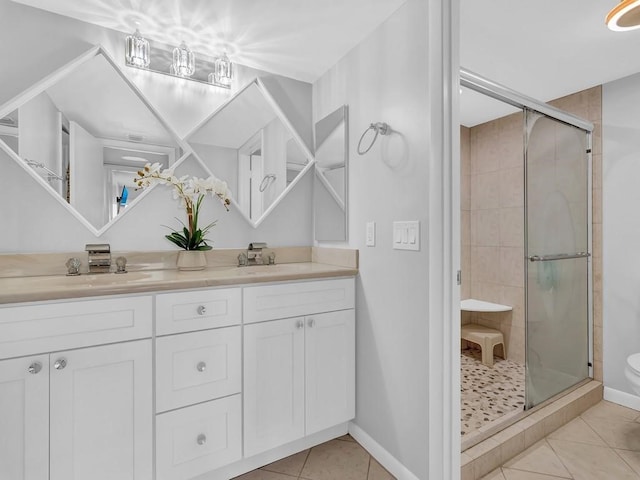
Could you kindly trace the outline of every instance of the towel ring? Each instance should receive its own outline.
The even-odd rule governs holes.
[[[276,179],[276,175],[274,174],[269,174],[265,175],[261,182],[259,186],[259,190],[260,192],[264,192]]]
[[[390,132],[390,128],[387,123],[381,122],[376,122],[378,123],[373,123],[365,130],[360,139],[358,144],[357,151],[358,155],[363,155],[367,153],[373,146],[377,139],[378,135],[386,135]],[[374,130],[375,134],[369,146],[362,152],[361,145],[363,140],[369,130]]]

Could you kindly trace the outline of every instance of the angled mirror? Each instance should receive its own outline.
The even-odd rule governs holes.
[[[72,213],[98,236],[127,211],[134,207],[142,193],[136,190],[133,181],[137,171],[148,162],[157,162],[169,167],[182,155],[181,143],[101,48],[96,47],[52,74],[0,108],[0,146],[39,183],[70,209]]]
[[[258,78],[241,90],[188,135],[186,140],[193,150],[214,175],[226,181],[232,192],[232,198],[238,209],[253,227],[257,227],[275,207],[313,164],[313,157],[281,109]]]
[[[315,240],[320,241],[347,241],[347,207],[348,135],[347,106],[342,106],[316,123],[315,128],[316,149],[315,160],[314,201],[314,224]]]

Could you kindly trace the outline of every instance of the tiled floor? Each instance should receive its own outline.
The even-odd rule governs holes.
[[[495,362],[493,367],[484,366],[481,362],[481,352],[477,349],[464,349],[461,353],[461,435],[468,435],[493,422],[498,421],[506,414],[523,409],[525,400],[524,396],[525,382],[524,367],[512,361],[494,357]]]
[[[481,480],[552,480],[563,479],[586,480],[640,480],[640,411],[629,409],[606,401],[602,401],[572,421],[551,434],[496,470],[486,476]]]
[[[338,438],[273,463],[236,478],[235,480],[292,480],[296,479],[305,480],[396,480],[349,435]]]

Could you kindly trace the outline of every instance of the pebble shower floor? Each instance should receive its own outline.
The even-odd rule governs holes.
[[[495,357],[495,362],[493,367],[484,366],[481,362],[481,352],[477,349],[464,349],[461,353],[461,432],[463,436],[473,432],[509,413],[523,409],[525,400],[525,367],[512,361]]]

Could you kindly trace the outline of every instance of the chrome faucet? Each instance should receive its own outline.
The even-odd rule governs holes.
[[[254,242],[249,244],[247,254],[247,265],[260,265],[264,264],[262,256],[262,250],[267,248],[267,244],[264,242]]]
[[[85,249],[88,253],[88,257],[89,273],[110,273],[111,259],[110,244],[86,244]]]

